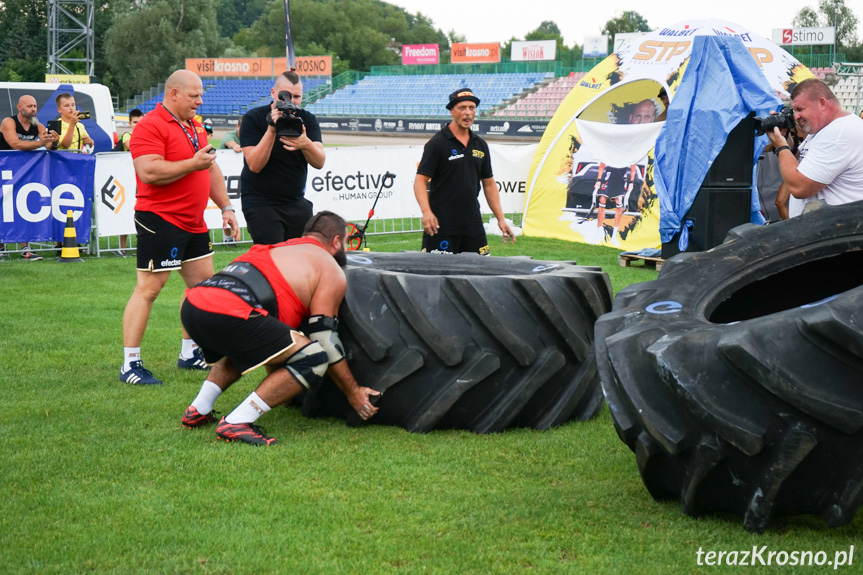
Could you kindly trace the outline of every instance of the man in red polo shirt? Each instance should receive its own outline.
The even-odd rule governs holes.
[[[152,306],[168,279],[170,271],[177,270],[189,288],[213,275],[212,246],[203,215],[209,197],[222,210],[223,227],[231,229],[235,240],[239,238],[239,226],[229,199],[221,170],[215,162],[215,154],[202,125],[194,120],[198,106],[202,105],[202,82],[198,76],[188,70],[177,70],[166,81],[163,102],[137,124],[131,146],[137,185],[135,216],[137,235],[137,284],[126,306],[123,319],[124,361],[119,381],[138,385],[162,384],[141,362],[140,347]],[[178,367],[190,369],[208,369],[201,352],[183,327],[183,340]]]

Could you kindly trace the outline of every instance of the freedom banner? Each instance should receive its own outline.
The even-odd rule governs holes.
[[[0,242],[7,243],[39,241],[63,241],[68,209],[72,211],[77,237],[82,244],[89,240],[91,221],[93,181],[96,157],[76,153],[49,151],[22,152],[18,151],[0,151],[0,179],[2,183],[2,197],[0,201]]]

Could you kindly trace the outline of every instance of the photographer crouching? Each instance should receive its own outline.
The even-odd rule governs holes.
[[[807,135],[799,147],[799,160],[792,151],[780,127],[776,126],[766,132],[777,155],[784,184],[793,197],[805,200],[820,199],[831,205],[845,204],[863,199],[863,120],[852,114],[843,110],[838,100],[826,84],[814,77],[800,82],[791,93],[793,116],[799,131]]]
[[[308,165],[318,169],[322,168],[326,158],[319,125],[314,115],[300,108],[303,97],[302,81],[294,71],[287,71],[278,76],[271,91],[272,103],[248,111],[243,117],[240,141],[244,157],[244,165],[241,175],[242,209],[254,244],[273,244],[302,236],[303,230],[313,211],[312,203],[304,197]]]

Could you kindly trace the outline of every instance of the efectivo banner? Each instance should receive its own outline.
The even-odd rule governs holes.
[[[88,242],[92,218],[93,181],[96,157],[68,152],[46,151],[23,152],[15,151],[1,151],[0,156],[0,189],[2,193],[0,200],[0,243],[39,241],[63,241],[68,210],[72,212],[77,237],[80,243]]]
[[[350,221],[365,221],[376,199],[375,218],[404,218],[421,216],[412,187],[418,164],[422,156],[423,146],[386,146],[386,148],[367,146],[327,148],[325,165],[321,170],[309,169],[304,196],[312,202],[314,211],[330,210]],[[95,180],[96,216],[98,235],[102,237],[135,233],[134,212],[136,180],[130,152],[98,154]],[[499,189],[501,207],[506,214],[523,212],[527,175],[537,144],[515,145],[489,144],[495,180]],[[222,172],[227,190],[241,226],[246,227],[241,208],[240,177],[243,166],[243,156],[230,150],[217,150],[216,161]],[[210,229],[221,229],[221,212],[211,200],[205,211],[205,221]],[[478,196],[482,213],[491,213],[481,190]],[[387,171],[396,175],[395,179],[383,178]]]
[[[72,209],[79,243],[89,240],[92,213],[95,217],[98,237],[135,234],[134,214],[136,191],[136,180],[131,154],[127,152],[102,153],[90,156],[59,152],[0,152],[0,166],[2,181],[2,219],[0,223],[0,243],[48,240],[62,241],[67,210]],[[328,148],[326,163],[321,170],[309,169],[304,196],[311,201],[315,211],[331,210],[351,221],[365,221],[376,200],[375,218],[404,218],[421,216],[412,186],[423,150],[423,146],[387,146],[385,154],[379,146]],[[495,180],[499,190],[501,207],[506,214],[523,212],[527,175],[537,144],[511,145],[489,144]],[[229,197],[242,227],[246,226],[241,207],[240,175],[243,167],[243,155],[229,150],[218,150],[216,160],[224,178]],[[220,229],[222,224],[221,211],[211,200],[203,213],[209,229]],[[477,190],[482,213],[491,213],[482,191]],[[395,174],[394,180],[383,176],[388,172]]]

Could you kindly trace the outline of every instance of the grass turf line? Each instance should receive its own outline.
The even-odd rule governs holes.
[[[512,430],[486,437],[463,431],[436,431],[422,436],[387,427],[350,428],[334,419],[304,419],[295,408],[276,408],[259,421],[281,444],[267,450],[217,441],[213,429],[187,430],[178,421],[202,382],[202,373],[176,370],[182,281],[175,273],[154,306],[143,347],[145,363],[166,385],[151,389],[119,384],[122,312],[134,285],[134,258],[87,258],[84,264],[56,265],[53,261],[0,263],[0,433],[4,439],[0,467],[5,498],[0,520],[0,573],[496,573],[678,573],[698,571],[696,550],[742,550],[764,545],[773,550],[824,550],[830,555],[862,540],[862,518],[845,527],[828,531],[817,517],[778,519],[768,533],[758,536],[743,532],[739,519],[717,514],[696,520],[682,515],[676,502],[653,502],[639,479],[634,456],[616,436],[606,407],[592,422],[571,423],[549,431]],[[602,266],[615,288],[657,277],[652,269],[617,267],[617,250],[522,236],[514,246],[491,242],[493,255],[523,255]],[[369,247],[375,251],[418,250],[421,234],[369,236]],[[216,404],[226,414],[256,386],[262,374],[256,371],[231,387]],[[242,250],[220,247],[214,259],[218,270]]]

